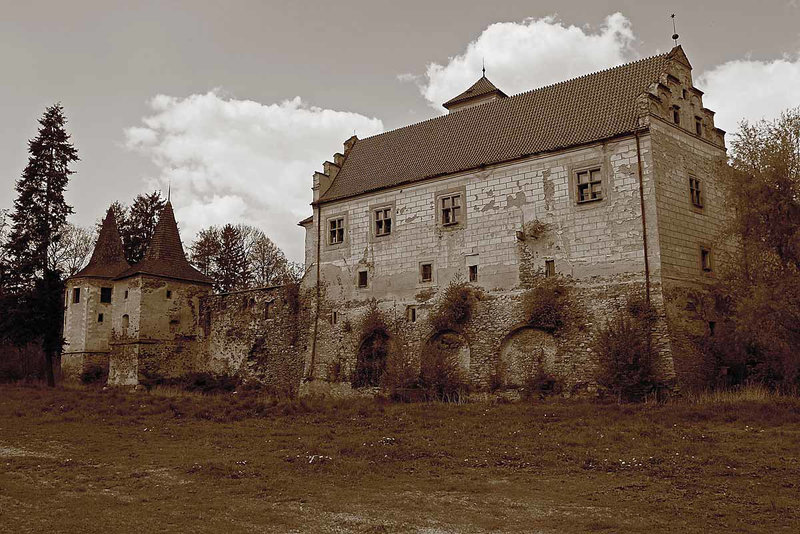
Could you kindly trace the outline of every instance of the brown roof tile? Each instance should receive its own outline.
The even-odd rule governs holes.
[[[185,256],[171,203],[168,201],[162,212],[151,241],[142,260],[117,276],[116,280],[140,274],[144,274],[212,285],[214,281],[190,265]]]
[[[679,47],[668,53],[659,55],[484,104],[360,140],[355,143],[331,186],[321,198],[321,203],[439,176],[609,138],[634,131],[638,125],[636,98],[658,79]]]
[[[89,263],[71,278],[84,277],[113,278],[131,266],[126,260],[121,239],[113,211],[110,207],[102,223],[101,229]]]
[[[449,108],[457,104],[483,96],[494,93],[501,97],[505,97],[508,96],[499,89],[489,80],[483,75],[479,80],[464,92],[444,103],[442,107]]]

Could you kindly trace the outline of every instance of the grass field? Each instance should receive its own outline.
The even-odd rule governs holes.
[[[40,387],[0,386],[0,532],[387,532],[800,532],[800,400],[766,395],[708,397],[662,405],[623,406],[563,400],[534,403],[445,405],[439,404],[392,405],[374,401],[271,401],[247,395],[206,396],[63,389],[49,390]]]

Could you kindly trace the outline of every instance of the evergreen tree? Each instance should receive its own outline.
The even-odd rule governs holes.
[[[214,263],[220,252],[220,230],[216,227],[212,226],[200,231],[190,248],[190,259],[194,266],[204,274],[208,276],[213,276],[215,269]]]
[[[119,212],[114,214],[117,216],[118,226],[120,232],[127,261],[132,264],[139,262],[143,257],[151,240],[161,212],[166,204],[166,201],[158,190],[153,192],[145,195],[141,194],[137,196],[129,209],[119,204]]]
[[[45,368],[48,385],[54,386],[53,359],[60,352],[63,341],[61,329],[63,318],[63,280],[53,259],[57,256],[53,251],[61,241],[67,218],[73,211],[63,197],[72,170],[68,167],[79,159],[65,128],[66,121],[61,104],[48,107],[41,119],[37,136],[28,143],[29,158],[28,163],[16,185],[17,196],[11,216],[11,230],[4,246],[8,267],[6,288],[0,304],[0,336],[18,343],[40,342],[46,358]]]
[[[220,246],[214,263],[215,267],[213,275],[218,290],[224,292],[242,289],[249,287],[250,277],[244,241],[241,231],[236,227],[227,223],[220,231]]]

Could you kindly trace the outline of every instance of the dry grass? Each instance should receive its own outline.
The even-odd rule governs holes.
[[[793,531],[800,519],[800,399],[774,396],[752,388],[732,394],[699,396],[671,404],[622,405],[560,400],[513,404],[392,404],[366,399],[348,401],[278,400],[252,394],[199,395],[155,387],[150,393],[9,386],[0,386],[0,532],[78,531],[83,532],[494,532],[756,532]]]

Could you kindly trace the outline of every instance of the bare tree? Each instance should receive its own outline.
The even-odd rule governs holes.
[[[64,225],[60,239],[49,251],[49,268],[62,272],[66,276],[71,276],[78,272],[87,262],[93,249],[96,237],[90,229],[78,226],[68,222]]]

